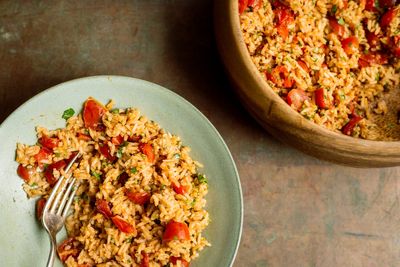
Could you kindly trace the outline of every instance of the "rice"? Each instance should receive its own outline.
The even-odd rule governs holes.
[[[83,154],[79,162],[73,164],[70,172],[80,183],[73,204],[71,213],[66,221],[67,239],[58,247],[58,254],[66,266],[184,266],[196,258],[204,247],[210,245],[201,233],[209,224],[209,214],[204,208],[206,204],[205,196],[208,190],[207,179],[197,171],[203,166],[190,157],[190,148],[181,144],[180,138],[165,131],[156,123],[146,118],[136,108],[120,109],[112,109],[113,101],[104,107],[90,97],[85,104],[83,113],[68,118],[66,128],[51,130],[37,126],[38,144],[33,145],[17,144],[16,160],[19,164],[18,173],[25,181],[23,187],[29,198],[40,197],[37,213],[40,218],[42,205],[48,197],[52,187],[59,177],[64,174],[63,168],[54,168],[62,162],[66,163],[78,151]],[[90,100],[104,111],[98,124],[87,127],[89,118],[84,114]],[[44,157],[40,157],[45,151],[50,152]],[[173,234],[173,238],[168,237],[168,231]]]
[[[400,102],[399,82],[400,74],[400,7],[371,6],[371,1],[323,0],[312,1],[304,0],[283,1],[254,0],[243,6],[247,1],[239,1],[240,23],[243,36],[252,60],[273,91],[287,101],[289,105],[307,119],[330,130],[361,138],[373,140],[400,140],[400,130],[398,114]],[[385,24],[383,17],[387,16],[392,11],[390,19]]]

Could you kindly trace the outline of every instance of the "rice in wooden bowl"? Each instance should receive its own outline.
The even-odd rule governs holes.
[[[215,27],[220,52],[228,73],[241,99],[252,115],[268,130],[278,138],[313,156],[347,165],[360,166],[389,166],[398,165],[400,158],[400,126],[398,122],[400,61],[400,42],[399,31],[400,11],[398,1],[351,1],[343,0],[305,1],[301,0],[289,1],[241,1],[228,0],[215,3]]]

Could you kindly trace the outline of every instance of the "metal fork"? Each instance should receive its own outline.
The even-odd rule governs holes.
[[[63,176],[59,178],[50,195],[43,209],[42,219],[41,220],[43,225],[47,232],[48,232],[51,244],[51,248],[47,264],[47,267],[53,266],[56,252],[56,234],[60,231],[64,224],[69,209],[71,205],[76,192],[76,188],[80,185],[74,186],[76,182],[76,178],[73,178],[72,175],[67,178]],[[81,155],[79,152],[70,162],[65,169],[65,174],[69,171],[72,165]]]

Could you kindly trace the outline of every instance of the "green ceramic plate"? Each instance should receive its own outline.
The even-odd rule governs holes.
[[[36,141],[35,126],[40,125],[53,129],[66,126],[61,116],[64,110],[71,107],[79,111],[87,97],[92,96],[104,103],[111,99],[115,100],[117,107],[137,107],[149,118],[159,123],[163,128],[181,137],[184,144],[192,148],[191,156],[205,165],[203,171],[209,178],[209,193],[207,197],[207,207],[212,221],[204,233],[213,246],[201,251],[200,256],[190,265],[194,267],[198,266],[232,266],[240,240],[243,216],[242,196],[238,173],[231,155],[225,143],[213,125],[191,104],[176,94],[158,85],[141,80],[117,76],[96,76],[69,81],[51,88],[37,95],[25,103],[7,118],[0,127],[0,185],[0,266],[17,267],[45,266],[49,250],[48,235],[35,218],[34,205],[35,201],[28,200],[21,187],[22,181],[16,174],[15,150],[17,142],[32,144]],[[58,260],[54,266],[62,266]]]

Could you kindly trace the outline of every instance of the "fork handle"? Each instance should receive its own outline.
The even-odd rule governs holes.
[[[53,267],[54,263],[55,256],[56,252],[56,240],[54,236],[50,234],[49,236],[50,240],[50,251],[47,263],[47,267]]]

